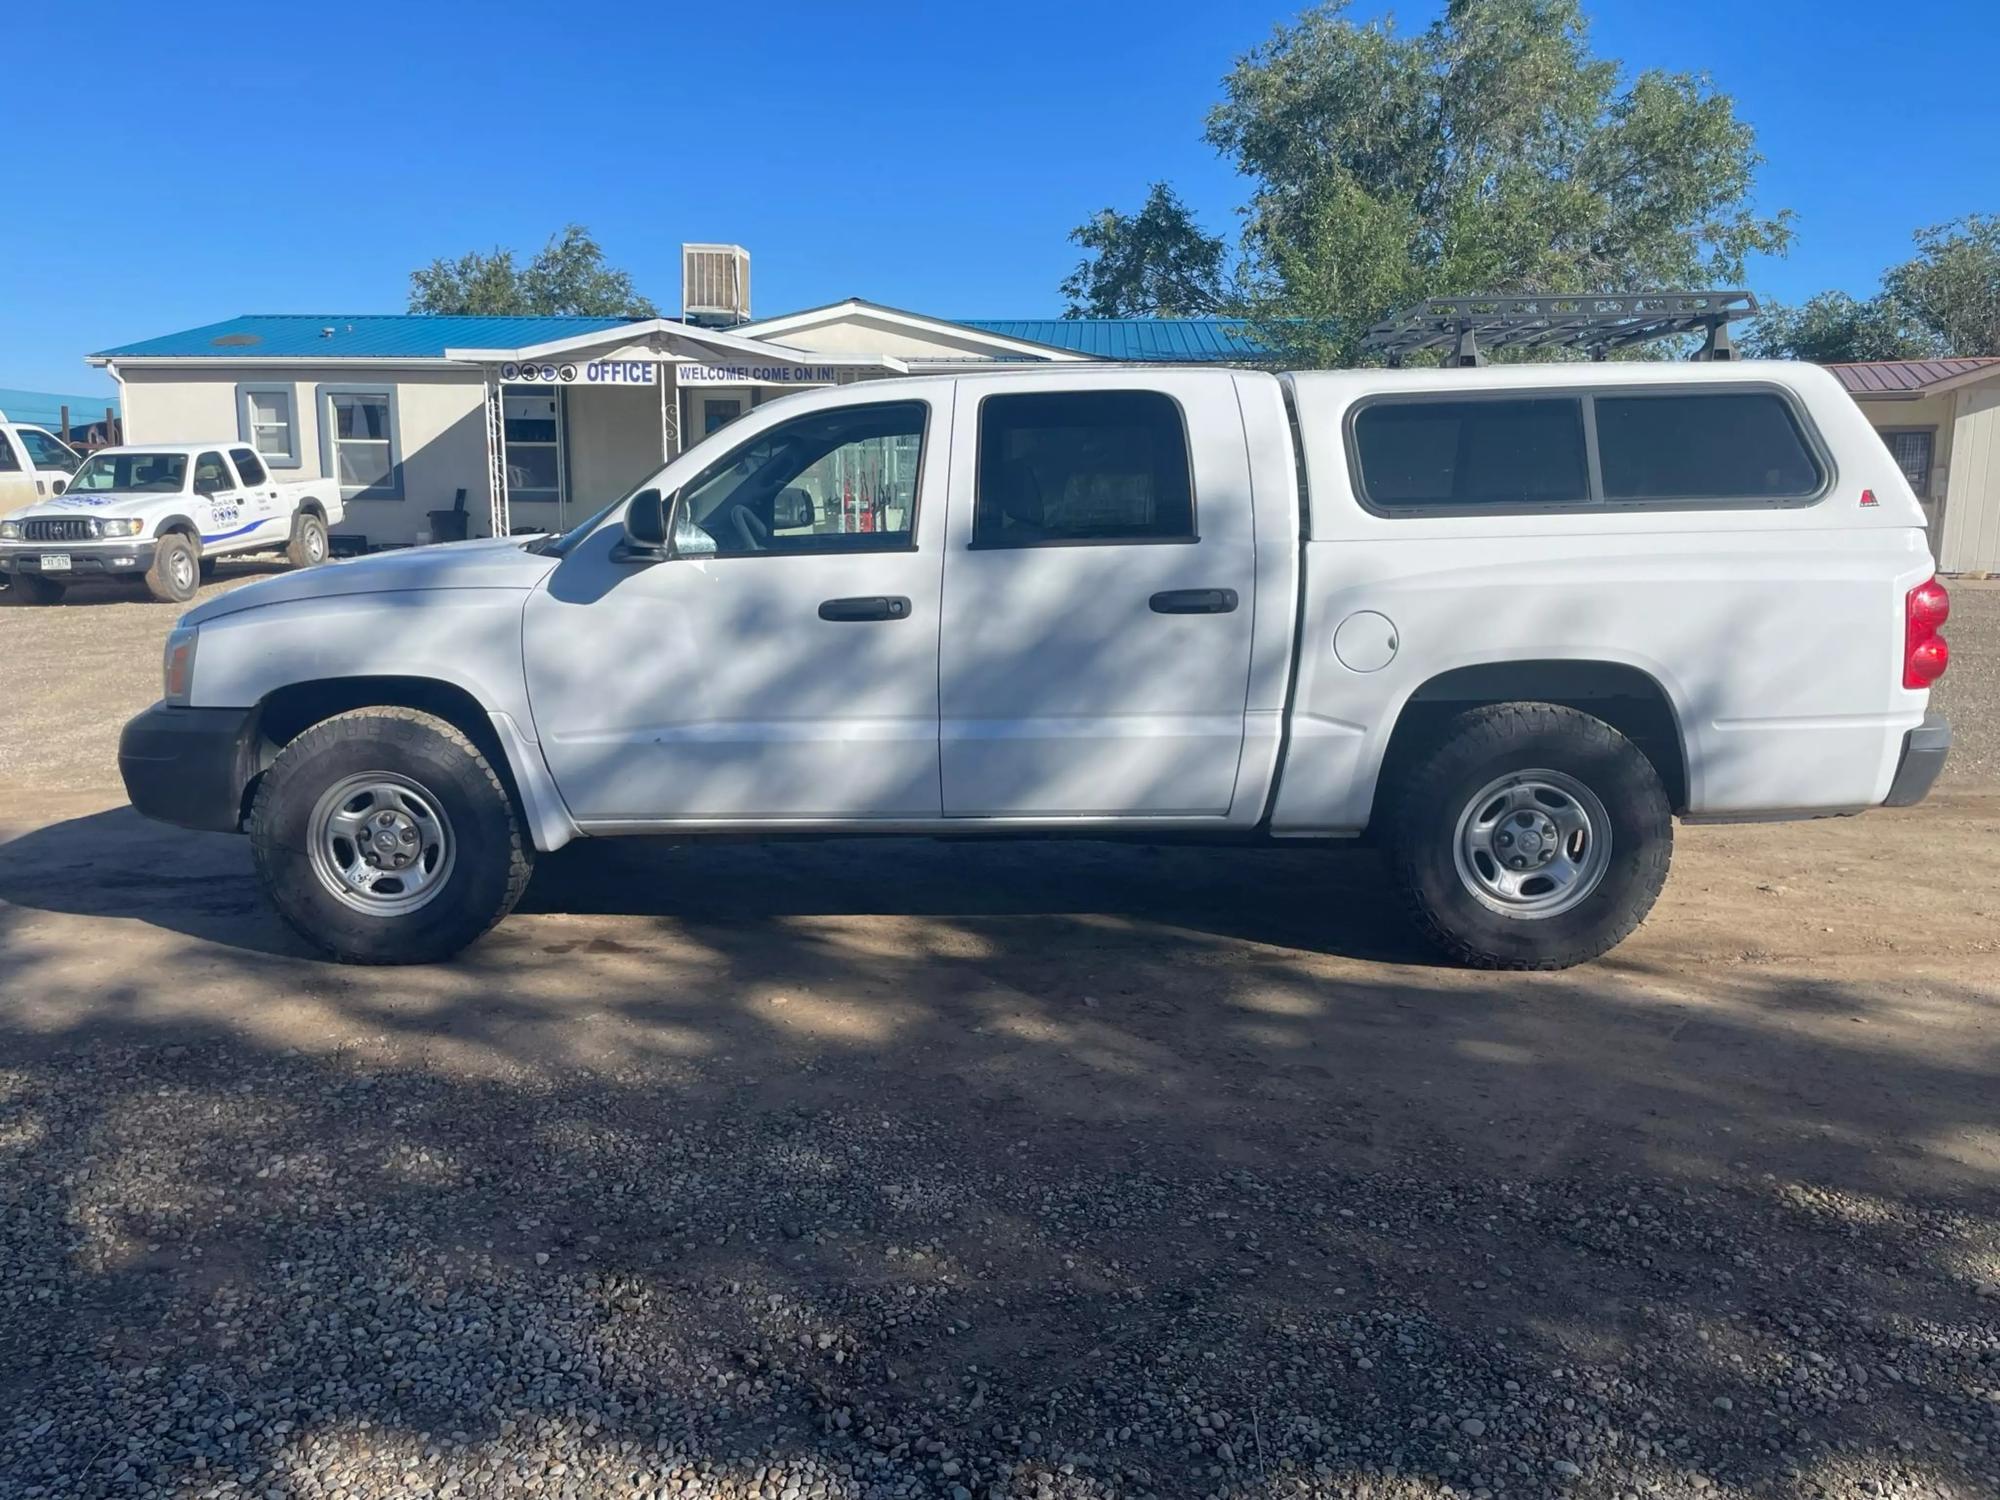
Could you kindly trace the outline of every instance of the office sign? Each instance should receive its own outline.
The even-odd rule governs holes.
[[[505,363],[500,368],[500,380],[509,383],[529,383],[635,386],[655,386],[660,382],[659,365],[656,361],[628,359],[609,359],[585,362],[537,363],[533,362]]]

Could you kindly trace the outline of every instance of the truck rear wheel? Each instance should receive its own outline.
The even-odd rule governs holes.
[[[511,910],[528,881],[533,856],[509,794],[487,758],[463,733],[442,719],[414,710],[384,707],[346,712],[312,727],[284,748],[258,785],[249,828],[258,882],[289,925],[310,944],[343,963],[422,964],[451,957],[480,937]]]
[[[171,533],[158,539],[153,559],[144,576],[145,586],[153,598],[166,602],[182,603],[192,599],[200,586],[200,562],[195,543],[185,534]]]
[[[328,533],[325,521],[314,513],[302,511],[296,516],[286,551],[287,560],[295,568],[314,566],[326,560],[329,550]]]
[[[1526,702],[1488,706],[1460,714],[1400,781],[1393,796],[1389,856],[1416,922],[1433,942],[1459,961],[1483,968],[1557,969],[1596,959],[1628,936],[1648,914],[1665,882],[1672,849],[1672,812],[1659,776],[1645,755],[1613,727],[1589,715],[1556,705]]]

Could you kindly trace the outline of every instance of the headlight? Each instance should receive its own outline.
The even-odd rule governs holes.
[[[136,519],[109,519],[98,522],[100,536],[111,538],[138,536],[142,531],[145,523]]]
[[[163,698],[168,704],[186,705],[189,701],[195,664],[199,627],[179,627],[171,631],[166,641],[163,662]]]
[[[22,536],[22,525],[17,521],[0,521],[0,540],[19,540]]]

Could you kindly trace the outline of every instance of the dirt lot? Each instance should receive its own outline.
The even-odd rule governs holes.
[[[1561,976],[1485,976],[1437,968],[1404,932],[1368,853],[1158,851],[1095,845],[581,846],[542,864],[524,912],[452,968],[368,972],[312,962],[257,902],[241,841],[147,825],[122,805],[111,760],[118,724],[152,697],[169,609],[112,600],[0,614],[0,622],[0,1495],[815,1495],[1994,1496],[2000,1486],[2000,590],[1959,590],[1947,691],[1961,746],[1945,791],[1919,810],[1807,825],[1683,830],[1674,875],[1652,921],[1608,961]]]

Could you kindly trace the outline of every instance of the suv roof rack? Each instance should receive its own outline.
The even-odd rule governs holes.
[[[1374,324],[1363,339],[1362,350],[1385,355],[1392,365],[1419,351],[1445,349],[1447,368],[1484,365],[1488,349],[1587,349],[1594,359],[1605,359],[1611,351],[1677,335],[1705,334],[1704,346],[1694,359],[1727,360],[1737,358],[1727,325],[1756,315],[1759,303],[1748,290],[1676,291],[1629,295],[1607,294],[1445,297],[1428,299]]]

